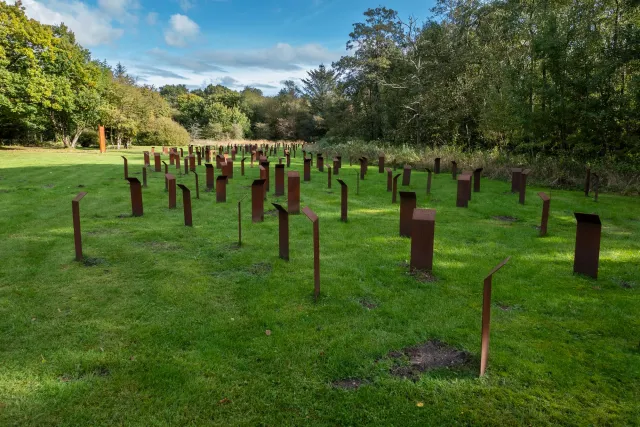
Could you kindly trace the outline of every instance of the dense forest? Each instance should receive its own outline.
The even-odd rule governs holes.
[[[0,3],[0,139],[5,142],[59,141],[68,146],[95,139],[94,128],[104,123],[112,143],[160,144],[183,144],[190,139],[221,139],[234,138],[375,141],[393,145],[454,146],[464,150],[497,148],[517,153],[569,154],[583,159],[606,157],[633,162],[640,159],[640,13],[639,0],[526,1],[439,0],[428,20],[401,20],[396,11],[382,7],[365,11],[363,22],[355,23],[346,46],[347,54],[333,64],[321,65],[300,82],[286,81],[277,96],[266,96],[258,89],[248,87],[240,92],[214,85],[190,91],[186,86],[172,85],[159,88],[138,85],[121,64],[114,67],[91,59],[90,53],[76,43],[74,35],[64,26],[45,26],[26,17],[21,7]]]

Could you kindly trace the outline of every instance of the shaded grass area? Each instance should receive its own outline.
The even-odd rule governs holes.
[[[251,224],[249,185],[260,173],[246,165],[247,176],[240,177],[238,162],[226,204],[215,204],[215,193],[205,193],[205,166],[199,167],[201,199],[196,201],[192,174],[177,179],[192,189],[194,228],[184,227],[179,189],[177,210],[168,210],[163,174],[149,173],[149,187],[143,190],[145,216],[132,218],[128,185],[123,179],[121,153],[129,156],[129,174],[141,178],[143,148],[110,153],[15,150],[0,152],[0,226],[2,230],[0,288],[0,425],[165,425],[169,424],[264,425],[635,424],[640,418],[639,258],[640,206],[638,199],[601,194],[598,204],[580,193],[552,190],[549,237],[537,237],[541,205],[535,193],[546,189],[529,187],[526,206],[519,205],[507,182],[483,180],[481,193],[474,193],[469,209],[455,208],[456,184],[446,172],[434,177],[431,197],[425,194],[426,174],[413,172],[411,189],[418,193],[418,206],[437,209],[433,281],[423,281],[407,273],[410,241],[399,237],[399,208],[386,191],[386,177],[371,167],[356,196],[356,168],[345,164],[338,177],[349,184],[349,223],[340,223],[340,194],[338,182],[328,191],[326,174],[313,170],[311,183],[301,183],[301,206],[310,206],[320,217],[322,286],[320,302],[313,304],[312,225],[304,215],[291,216],[291,262],[278,260],[277,215],[265,215],[265,223]],[[469,354],[470,363],[459,369],[434,369],[404,380],[391,374],[399,362],[386,356],[434,340]],[[598,213],[604,222],[599,280],[572,275],[576,211]],[[487,377],[478,379],[482,278],[507,255],[513,260],[494,277],[491,350]],[[74,263],[70,201],[80,190],[89,192],[80,204],[86,264]],[[243,196],[243,247],[237,247],[237,201]],[[300,151],[291,168],[302,172]],[[268,202],[287,201],[273,196],[274,176]],[[334,387],[356,382],[358,387]]]

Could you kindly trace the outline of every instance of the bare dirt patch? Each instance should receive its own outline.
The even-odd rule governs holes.
[[[514,222],[518,221],[518,218],[513,217],[509,216],[496,216],[492,217],[492,218],[499,221],[508,222]]]
[[[339,380],[332,382],[332,387],[347,390],[355,390],[362,386],[365,382],[364,380],[356,378],[352,378],[346,379]]]
[[[417,379],[421,373],[435,369],[460,367],[469,363],[471,358],[469,353],[457,349],[437,340],[432,340],[425,343],[412,347],[408,347],[400,351],[395,351],[388,354],[389,358],[394,359],[395,365],[391,369],[391,374],[398,377],[413,379]]]

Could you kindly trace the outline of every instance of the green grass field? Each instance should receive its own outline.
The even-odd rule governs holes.
[[[177,178],[193,190],[193,228],[183,226],[182,199],[178,188],[178,209],[168,210],[163,174],[149,172],[149,186],[144,191],[144,217],[132,218],[128,184],[123,178],[122,154],[129,156],[129,174],[141,179],[143,147],[100,155],[94,151],[0,150],[0,259],[0,425],[128,425],[399,425],[639,425],[640,419],[640,203],[638,199],[601,193],[598,203],[580,193],[529,187],[526,206],[519,205],[507,182],[483,180],[481,193],[475,193],[468,209],[455,208],[456,185],[447,172],[434,177],[432,195],[426,196],[426,174],[413,172],[411,189],[418,193],[418,206],[437,209],[433,282],[422,282],[407,273],[411,241],[399,237],[399,205],[392,205],[385,177],[372,165],[356,196],[356,167],[344,162],[339,176],[350,185],[349,223],[340,223],[340,184],[328,191],[326,174],[313,169],[311,183],[301,183],[301,206],[309,206],[320,216],[321,298],[314,304],[312,223],[303,215],[290,217],[291,262],[278,259],[278,221],[275,212],[267,212],[264,223],[251,223],[249,184],[260,172],[248,164],[243,178],[237,161],[226,204],[215,204],[215,193],[204,192],[205,165],[199,167],[201,198],[196,201],[193,174]],[[391,375],[394,362],[387,354],[435,339],[471,354],[471,361],[461,368],[429,370],[414,380]],[[603,223],[599,280],[574,275],[575,211],[600,214]],[[491,346],[487,376],[478,378],[483,277],[509,255],[512,261],[494,277]],[[89,192],[80,205],[86,266],[74,261],[71,201],[79,191]],[[552,198],[548,237],[538,238],[541,205],[537,191],[549,191]],[[237,248],[237,201],[243,197],[243,247]],[[357,389],[336,388],[334,381],[358,378],[363,384]],[[264,210],[273,211],[274,191],[273,185]],[[300,151],[291,168],[302,171]],[[518,218],[514,223],[497,220],[498,215]]]

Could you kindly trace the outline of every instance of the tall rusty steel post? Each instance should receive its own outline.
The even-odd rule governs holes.
[[[79,202],[86,196],[87,192],[80,192],[72,201],[72,210],[74,233],[75,260],[81,262],[83,259],[81,230],[80,215]]]

